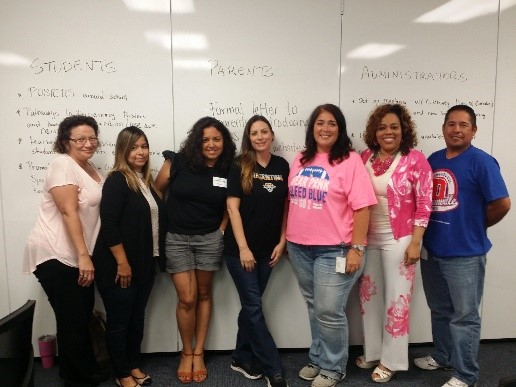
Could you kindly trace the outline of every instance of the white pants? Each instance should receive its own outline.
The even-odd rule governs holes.
[[[411,240],[411,235],[395,240],[391,232],[368,235],[367,257],[359,288],[361,309],[363,319],[364,339],[364,352],[366,361],[380,360],[381,364],[393,371],[408,369],[409,311],[412,295],[416,265],[405,266],[403,262],[405,251]]]

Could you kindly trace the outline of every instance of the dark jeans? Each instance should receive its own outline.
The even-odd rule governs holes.
[[[266,376],[272,376],[283,373],[280,355],[273,338],[268,329],[262,309],[262,297],[269,279],[272,269],[268,264],[269,260],[263,257],[255,257],[257,261],[253,272],[247,272],[242,268],[239,257],[225,256],[226,264],[237,289],[242,307],[238,317],[238,330],[236,347],[232,355],[233,360],[239,363],[250,363],[257,360]]]
[[[106,342],[114,372],[116,377],[123,378],[131,375],[131,370],[140,367],[141,343],[143,339],[145,312],[146,307],[154,282],[154,273],[147,278],[136,280],[134,277],[130,286],[126,288],[122,288],[119,284],[115,284],[107,286],[97,286],[103,301],[106,312]]]
[[[57,329],[57,339],[59,355],[59,374],[65,381],[66,385],[80,386],[97,385],[95,379],[98,369],[92,347],[89,330],[89,325],[94,305],[94,286],[82,287],[78,285],[79,269],[63,264],[54,258],[39,265],[34,273],[41,284],[55,313]]]

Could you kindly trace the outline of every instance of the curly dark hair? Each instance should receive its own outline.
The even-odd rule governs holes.
[[[305,165],[313,160],[317,152],[317,145],[314,136],[314,126],[317,119],[320,114],[325,111],[333,115],[338,125],[338,137],[331,150],[328,157],[330,165],[337,164],[348,158],[349,154],[353,149],[351,140],[347,134],[347,128],[345,118],[339,107],[335,105],[326,103],[316,107],[311,114],[308,120],[306,130],[305,145],[305,149],[302,153],[300,161],[302,165]]]
[[[59,125],[57,135],[55,142],[53,146],[53,150],[58,153],[63,154],[67,153],[67,149],[66,145],[70,139],[70,134],[72,129],[78,126],[85,125],[90,126],[94,131],[97,138],[99,133],[98,125],[96,121],[93,117],[81,115],[74,115],[65,118]]]
[[[188,166],[194,172],[207,168],[203,155],[203,141],[204,129],[211,127],[215,128],[222,134],[223,140],[223,148],[222,153],[215,165],[224,173],[228,172],[235,155],[236,146],[228,129],[223,123],[213,117],[207,116],[198,120],[189,131],[186,138],[181,145],[179,152],[184,156]]]
[[[376,133],[382,120],[387,114],[391,113],[396,115],[400,122],[402,133],[401,138],[400,149],[401,155],[406,155],[413,148],[417,145],[417,138],[416,125],[406,107],[399,104],[383,104],[375,108],[369,116],[363,136],[365,144],[374,152],[378,152],[381,148],[376,139]]]

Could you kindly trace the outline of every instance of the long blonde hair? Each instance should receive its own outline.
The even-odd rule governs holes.
[[[132,190],[136,192],[142,191],[141,190],[138,177],[135,172],[130,166],[127,161],[135,143],[140,137],[144,137],[145,140],[149,145],[147,137],[143,131],[137,127],[133,126],[129,126],[120,131],[117,137],[115,148],[115,162],[110,174],[116,171],[120,172],[125,176],[127,183]],[[153,182],[150,165],[150,158],[142,168],[143,179],[142,179],[146,187],[153,187]]]

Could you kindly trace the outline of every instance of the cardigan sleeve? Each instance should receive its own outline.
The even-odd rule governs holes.
[[[109,175],[104,184],[100,206],[101,229],[103,241],[110,247],[122,243],[122,233],[119,226],[120,220],[126,204],[129,187],[124,176],[119,172],[114,172]]]
[[[432,170],[426,158],[421,152],[412,150],[415,157],[415,163],[412,171],[415,183],[414,187],[414,191],[416,203],[416,207],[414,215],[414,226],[427,227],[432,208],[432,201],[433,179]]]

